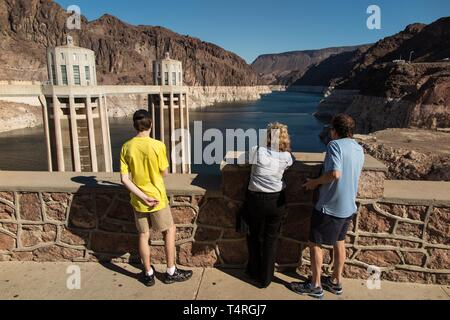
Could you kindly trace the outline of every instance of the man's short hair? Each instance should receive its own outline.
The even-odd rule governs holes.
[[[151,129],[152,125],[152,120],[151,116],[149,112],[145,110],[139,110],[137,111],[136,111],[133,117],[133,120],[134,128],[139,132],[147,131]]]
[[[354,119],[350,116],[346,114],[338,114],[333,118],[332,123],[332,127],[336,132],[340,138],[353,138],[354,133],[356,128],[356,124]]]

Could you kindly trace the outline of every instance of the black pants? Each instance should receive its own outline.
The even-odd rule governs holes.
[[[247,268],[247,273],[252,277],[260,281],[262,287],[267,287],[271,282],[273,278],[276,258],[277,254],[277,246],[280,233],[281,224],[286,211],[286,204],[284,192],[271,194],[248,192],[247,197],[249,234],[247,240],[249,255],[249,260]]]

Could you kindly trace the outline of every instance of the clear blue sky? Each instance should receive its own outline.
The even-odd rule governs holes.
[[[271,0],[173,0],[169,1],[141,0],[56,0],[66,9],[69,5],[79,5],[83,15],[93,21],[105,13],[113,15],[128,23],[166,27],[178,33],[192,36],[216,44],[241,56],[250,63],[260,54],[310,49],[315,49],[333,46],[353,45],[373,42],[404,29],[406,25],[416,22],[429,23],[443,16],[450,16],[450,0],[342,0],[337,1],[325,0]],[[366,27],[367,7],[373,3],[381,7],[382,19],[382,30],[370,30]]]

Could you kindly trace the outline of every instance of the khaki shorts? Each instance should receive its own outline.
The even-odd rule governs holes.
[[[171,211],[170,206],[169,206],[159,211],[149,213],[145,213],[135,212],[135,220],[137,229],[139,233],[147,233],[150,231],[150,227],[156,231],[162,232],[166,231],[172,227],[174,223]]]

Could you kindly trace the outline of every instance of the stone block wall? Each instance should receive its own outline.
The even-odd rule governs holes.
[[[128,193],[123,188],[112,188],[107,190],[93,189],[83,189],[76,193],[34,192],[0,192],[0,261],[93,261],[138,262],[137,248],[138,238],[133,212],[130,206]],[[221,196],[210,196],[198,194],[181,193],[169,195],[174,220],[177,226],[177,261],[180,265],[209,267],[218,266],[242,266],[246,261],[245,236],[234,232],[236,209],[225,202]],[[154,263],[165,263],[163,234],[151,231],[151,240],[152,258]]]
[[[89,261],[138,262],[137,245],[138,238],[128,194],[120,185],[102,187],[58,188],[53,183],[51,187],[1,187],[0,194],[0,261],[64,261],[85,262]],[[367,279],[369,275],[367,268],[372,265],[380,267],[382,280],[450,284],[450,205],[422,199],[408,200],[384,198],[384,170],[366,169],[362,175],[358,201],[359,211],[348,233],[346,246],[349,259],[345,267],[345,277]],[[177,263],[183,266],[202,267],[244,267],[247,261],[247,249],[245,236],[234,231],[236,213],[242,204],[250,173],[248,166],[227,165],[223,168],[221,190],[207,190],[186,184],[187,179],[178,181],[176,176],[168,190],[171,206],[177,228]],[[309,270],[310,261],[307,245],[309,226],[315,194],[301,189],[305,179],[319,175],[320,163],[313,162],[309,163],[297,162],[286,174],[288,211],[283,223],[277,260],[278,268],[296,268],[305,275]],[[163,235],[153,231],[151,238],[152,259],[154,263],[165,263]],[[330,271],[332,266],[332,248],[325,247],[325,271]]]
[[[450,284],[450,206],[420,199],[404,201],[384,199],[385,170],[366,168],[362,173],[358,195],[358,213],[355,217],[347,235],[346,244],[348,260],[344,271],[345,277],[351,278],[368,279],[370,275],[368,267],[375,266],[380,270],[381,279],[393,281],[446,284]],[[298,162],[286,173],[287,193],[287,215],[282,226],[278,255],[278,268],[296,267],[303,275],[309,275],[310,261],[308,244],[310,221],[316,194],[303,190],[302,186],[308,178],[313,178],[319,175],[320,163],[311,163],[307,164]],[[250,166],[225,165],[223,169],[222,186],[224,198],[232,206],[238,206],[242,203],[248,183],[250,172]],[[333,262],[333,247],[324,246],[324,271],[331,273]]]

